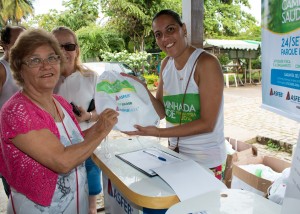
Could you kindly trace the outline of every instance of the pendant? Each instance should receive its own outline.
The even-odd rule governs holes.
[[[182,78],[181,76],[179,80],[183,80],[183,76]]]

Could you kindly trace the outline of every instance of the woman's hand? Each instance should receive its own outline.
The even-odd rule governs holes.
[[[117,122],[118,122],[118,118],[119,114],[118,112],[112,109],[107,108],[100,114],[98,120],[94,126],[96,127],[96,130],[109,133]]]
[[[86,141],[87,140],[96,139],[100,142],[106,137],[118,121],[118,119],[119,113],[112,109],[107,108],[101,113],[99,115],[97,122],[92,126],[84,131]]]
[[[127,74],[122,72],[121,74],[120,72],[121,75],[127,77],[131,78],[140,83],[145,87],[147,88],[147,87],[146,83],[142,81],[138,78],[135,76]]]
[[[139,125],[135,125],[134,127],[138,130],[134,131],[122,132],[128,135],[132,135],[149,136],[153,136],[160,137],[160,135],[159,128],[158,128],[155,126],[151,126],[143,127]]]

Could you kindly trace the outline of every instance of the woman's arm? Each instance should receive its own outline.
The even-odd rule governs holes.
[[[223,97],[223,86],[224,88],[223,76],[220,64],[217,58],[212,55],[205,52],[201,54],[198,60],[194,76],[196,82],[199,87],[200,103],[201,110],[200,111],[200,119],[178,126],[167,128],[146,127],[136,126],[139,131],[127,132],[127,134],[132,135],[152,136],[169,137],[180,137],[212,132],[215,126],[218,116]]]
[[[111,109],[106,109],[100,114],[99,119],[92,127],[85,132],[85,137],[83,142],[69,146],[65,147],[54,134],[47,129],[29,131],[28,133],[24,134],[20,134],[15,137],[12,140],[15,146],[29,156],[38,162],[52,170],[58,173],[66,173],[70,171],[87,159],[93,152],[101,142],[109,133],[113,127],[117,122],[118,113]]]

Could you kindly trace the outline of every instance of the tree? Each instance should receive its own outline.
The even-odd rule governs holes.
[[[204,0],[204,33],[205,38],[221,38],[238,37],[242,33],[256,26],[256,21],[254,17],[250,14],[242,10],[241,5],[243,5],[250,8],[250,4],[249,4],[248,0]]]
[[[134,51],[144,51],[144,39],[150,35],[151,29],[151,22],[152,18],[156,12],[163,8],[169,8],[173,9],[178,12],[181,10],[181,4],[178,3],[182,0],[142,0],[138,1],[134,0],[101,0],[102,11],[105,15],[109,17],[108,25],[116,29],[124,35],[128,35],[128,36],[134,45]]]
[[[156,47],[154,38],[151,34],[151,29],[152,19],[156,12],[165,8],[170,8],[181,14],[181,10],[182,0],[160,0],[156,1],[152,0],[143,0],[139,1],[131,0],[102,0],[101,2],[103,13],[110,18],[107,24],[111,27],[115,28],[124,35],[129,37],[128,41],[133,42],[134,50],[143,51],[146,47],[152,49]],[[204,7],[205,11],[204,16],[204,33],[205,38],[238,38],[243,33],[248,32],[252,29],[255,29],[256,21],[252,15],[242,10],[240,6],[250,7],[248,0],[204,0]],[[147,41],[147,45],[144,45],[145,41]]]
[[[247,31],[241,33],[239,37],[237,38],[240,39],[245,40],[249,40],[250,37],[251,39],[252,40],[261,41],[261,28],[262,27],[254,25],[256,26],[253,26],[249,27]]]
[[[76,31],[82,27],[89,26],[87,25],[95,23],[97,18],[98,18],[99,4],[99,0],[70,0],[68,1],[63,1],[63,6],[65,6],[67,10],[62,13],[61,14],[58,18],[58,25],[62,25],[66,26],[70,28],[74,31]]]
[[[110,29],[109,29],[94,25],[88,25],[90,26],[83,27],[77,31],[76,32],[80,45],[81,51],[81,56],[84,62],[85,61],[89,59],[95,59],[93,60],[98,61],[102,60],[101,55],[104,52],[117,51],[119,52],[125,49],[124,41],[118,34],[118,33]]]
[[[0,0],[0,7],[1,25],[6,25],[10,23],[13,24],[17,24],[21,22],[21,19],[28,17],[28,16],[33,14],[33,8],[32,1],[30,0]]]
[[[49,31],[50,31],[55,27],[60,26],[64,26],[68,27],[74,31],[76,31],[81,28],[87,26],[91,24],[95,24],[98,17],[99,7],[98,9],[99,4],[98,0],[71,0],[67,1],[63,1],[63,6],[67,9],[59,13],[57,10],[51,9],[48,14],[43,14],[36,16],[32,17],[32,19],[28,21],[27,25],[32,25],[36,26],[41,27]]]
[[[28,27],[34,27],[32,26],[40,27],[48,31],[50,31],[56,27],[59,26],[58,19],[58,18],[60,15],[60,13],[56,10],[51,9],[48,14],[42,14],[32,17],[26,22],[25,21],[24,26]]]

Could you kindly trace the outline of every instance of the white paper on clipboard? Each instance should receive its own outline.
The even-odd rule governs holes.
[[[120,154],[115,155],[122,160],[135,168],[149,176],[156,176],[157,174],[152,169],[177,162],[181,162],[183,160],[173,155],[154,147],[149,147],[151,148],[146,148],[138,150]],[[156,157],[162,157],[167,160],[166,161],[162,161]],[[149,155],[152,154],[154,155]]]
[[[219,180],[210,172],[206,169],[201,166],[196,162],[190,159],[179,162],[174,163],[167,165],[161,166],[157,168],[153,169],[161,178],[165,180],[175,192],[181,201],[183,201],[196,196],[212,191],[216,190],[227,189],[224,183]]]

